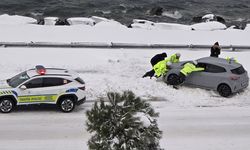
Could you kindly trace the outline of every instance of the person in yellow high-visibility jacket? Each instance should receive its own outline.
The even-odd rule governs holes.
[[[169,60],[165,59],[166,60],[163,60],[159,62],[155,65],[154,64],[153,69],[156,75],[156,77],[159,77],[166,74],[167,73],[169,69],[171,64],[172,64]]]
[[[202,71],[205,69],[201,67],[196,67],[197,63],[197,61],[192,61],[194,62],[190,62],[186,63],[180,71],[180,76],[179,74],[180,80],[181,81],[177,84],[180,84],[184,82],[187,76],[191,74],[193,72],[198,71]]]
[[[169,61],[172,63],[178,63],[181,55],[180,53],[176,53],[172,55],[168,58],[166,58],[168,62]]]
[[[233,57],[226,57],[227,62],[232,63],[233,62],[238,63],[238,61]]]
[[[157,76],[155,77],[160,77],[162,75],[166,74],[169,68],[170,67],[166,66],[168,62],[171,63],[178,63],[181,55],[180,53],[176,53],[170,56],[170,57],[163,60],[158,61],[157,63],[153,65],[152,63],[153,69],[147,72],[143,75],[143,78],[149,76],[150,78],[154,76],[155,75]]]

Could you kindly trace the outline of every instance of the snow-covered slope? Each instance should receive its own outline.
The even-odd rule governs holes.
[[[221,30],[226,28],[226,26],[220,23],[215,21],[190,25],[192,26],[187,25],[168,23],[156,23],[145,20],[135,19],[134,22],[134,28],[128,28],[118,22],[99,17],[85,18],[72,18],[68,20],[73,24],[77,22],[85,23],[91,20],[97,23],[93,26],[85,25],[63,26],[47,26],[31,24],[35,19],[19,16],[10,16],[2,15],[0,18],[0,42],[24,42],[28,43],[33,42],[61,43],[65,44],[75,42],[100,43],[106,43],[107,45],[112,43],[143,44],[157,44],[202,45],[212,45],[215,41],[219,41],[220,44],[229,46],[232,45],[238,45],[250,46],[249,42],[250,30],[226,30]],[[58,18],[54,17],[45,18],[45,24],[54,24]]]

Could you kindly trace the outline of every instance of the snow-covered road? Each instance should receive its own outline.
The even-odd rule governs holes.
[[[6,79],[22,71],[33,67],[38,64],[42,64],[47,67],[58,67],[71,69],[77,71],[86,82],[87,96],[87,100],[95,100],[104,95],[108,91],[115,91],[132,90],[137,96],[141,96],[148,99],[155,99],[161,101],[151,102],[156,109],[160,114],[159,122],[160,128],[164,132],[161,144],[163,148],[174,150],[236,150],[248,150],[250,146],[249,142],[250,136],[250,91],[249,86],[244,92],[237,94],[231,98],[226,98],[218,97],[217,93],[210,91],[185,87],[176,90],[155,79],[144,79],[140,77],[147,71],[151,69],[149,61],[154,54],[166,51],[168,55],[178,52],[182,53],[181,60],[188,60],[195,59],[209,55],[209,49],[198,50],[170,49],[166,50],[158,49],[112,49],[52,48],[0,48],[0,79]],[[85,111],[91,108],[93,103],[89,102],[81,106],[73,113],[67,114],[56,111],[52,108],[22,108],[10,114],[0,114],[0,150],[28,149],[33,150],[70,150],[87,149],[86,141],[88,140],[89,135],[85,128],[85,122],[86,120]],[[236,57],[249,72],[250,68],[249,59],[250,51],[233,52],[229,51],[222,51],[221,57],[232,56]]]
[[[248,150],[249,146],[250,130],[250,114],[249,107],[206,107],[208,108],[193,107],[183,108],[169,107],[163,102],[152,102],[157,111],[161,112],[159,120],[159,124],[160,128],[163,132],[163,137],[161,144],[163,148],[173,150],[213,150]],[[23,107],[10,114],[1,114],[0,119],[0,142],[1,150],[54,150],[87,150],[87,146],[86,143],[90,136],[86,129],[85,123],[86,119],[85,113],[88,108],[89,110],[92,103],[86,103],[72,113],[67,114],[56,111],[53,107],[48,108],[30,107]]]

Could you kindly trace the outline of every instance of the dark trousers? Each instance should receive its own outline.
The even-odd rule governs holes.
[[[142,76],[143,78],[146,77],[150,77],[150,78],[154,76],[155,72],[153,69],[147,72]]]

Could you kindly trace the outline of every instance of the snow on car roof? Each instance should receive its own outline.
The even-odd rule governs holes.
[[[205,58],[201,58],[197,60],[199,63],[207,63],[217,65],[219,65],[223,67],[229,67],[231,69],[236,68],[241,66],[241,64],[233,62],[229,63],[229,61],[227,61],[227,60],[223,58],[209,57],[203,57]]]
[[[57,68],[46,68],[45,67],[46,71],[45,75],[60,76],[68,76],[73,78],[77,77],[77,73],[73,71],[65,69]],[[36,69],[29,69],[31,70],[27,70],[27,73],[29,77],[31,77],[36,76],[41,74],[37,73]]]

